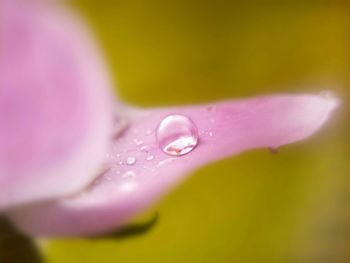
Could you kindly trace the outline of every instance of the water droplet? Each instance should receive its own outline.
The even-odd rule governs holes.
[[[119,185],[121,191],[126,193],[131,192],[135,190],[137,186],[137,182],[135,179],[136,175],[135,172],[131,171],[126,171],[122,176],[123,181],[121,182],[120,187]]]
[[[208,132],[208,134],[211,138],[213,136],[213,132]]]
[[[164,166],[162,165],[170,163],[176,158],[170,158],[163,160],[158,163],[158,166]]]
[[[156,135],[159,147],[166,153],[173,156],[180,156],[188,153],[194,149],[198,143],[198,132],[197,128],[191,119],[183,115],[169,115],[161,121],[157,129]]]
[[[129,171],[125,172],[122,176],[122,178],[126,179],[130,179],[135,177],[136,176],[135,172],[131,171]]]
[[[126,161],[127,165],[131,165],[135,164],[136,160],[136,158],[131,156],[129,157],[128,157]]]
[[[140,150],[144,152],[148,152],[149,151],[149,147],[145,145],[141,147]]]
[[[149,161],[155,158],[154,157],[153,155],[150,155],[146,157],[146,160]]]
[[[147,130],[146,133],[148,135],[152,134],[152,130]]]
[[[135,144],[138,146],[142,145],[144,143],[140,140],[136,139],[134,139]]]

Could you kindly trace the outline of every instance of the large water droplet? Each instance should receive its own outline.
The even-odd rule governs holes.
[[[157,129],[156,134],[157,139],[159,147],[166,153],[173,156],[180,156],[188,153],[194,149],[198,143],[198,132],[197,128],[191,119],[183,115],[169,115],[161,121]]]

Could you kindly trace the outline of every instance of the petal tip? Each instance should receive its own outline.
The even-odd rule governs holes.
[[[332,111],[337,109],[341,104],[341,100],[334,92],[329,90],[325,90],[320,93],[321,98],[327,101],[327,102],[329,106],[329,110]]]

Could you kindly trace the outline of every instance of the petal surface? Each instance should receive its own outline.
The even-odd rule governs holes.
[[[1,48],[0,61],[0,210],[10,206],[71,193],[85,187],[96,175],[104,153],[108,148],[112,123],[112,114],[110,84],[100,57],[88,34],[78,21],[61,6],[53,6],[53,1],[31,1],[5,0],[1,2],[0,42]]]
[[[207,163],[251,149],[265,147],[277,147],[304,139],[315,133],[325,122],[338,103],[335,99],[328,99],[320,96],[304,95],[283,95],[279,96],[261,97],[244,100],[226,101],[213,104],[196,106],[152,109],[147,110],[131,109],[126,117],[124,128],[117,131],[115,142],[106,157],[106,171],[99,177],[82,193],[54,201],[19,208],[10,212],[9,215],[13,222],[23,231],[30,235],[37,236],[65,236],[95,234],[103,232],[122,226],[133,216],[142,211],[157,200],[180,182],[191,171]],[[198,134],[198,145],[190,152],[181,156],[170,156],[162,151],[158,145],[156,131],[159,124],[163,119],[172,114],[187,116],[197,128]]]

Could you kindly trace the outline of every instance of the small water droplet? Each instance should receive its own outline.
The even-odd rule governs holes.
[[[127,165],[131,165],[135,164],[136,160],[136,158],[132,156],[131,156],[129,157],[128,157],[126,161]]]
[[[153,155],[150,155],[146,157],[146,160],[149,161],[155,158],[154,157]]]
[[[163,160],[158,163],[158,166],[163,166],[165,164],[170,163],[176,158],[170,158]]]
[[[136,139],[134,139],[135,144],[138,146],[142,145],[144,143],[140,140]]]
[[[135,172],[131,171],[129,171],[125,172],[122,176],[122,178],[126,179],[130,179],[135,177],[136,176]]]
[[[121,183],[119,187],[120,191],[121,191],[126,193],[134,191],[137,187],[137,182],[135,179],[136,175],[134,171],[126,171],[122,176],[123,181]]]
[[[213,132],[208,132],[208,134],[211,138],[213,136]]]
[[[147,135],[151,135],[152,134],[152,130],[147,130],[146,133]]]
[[[173,156],[180,156],[188,153],[196,147],[198,143],[198,132],[197,128],[191,119],[183,115],[169,115],[161,121],[157,129],[156,135],[159,147],[166,153]]]
[[[149,147],[145,145],[141,147],[140,150],[144,152],[148,152],[149,151]]]

